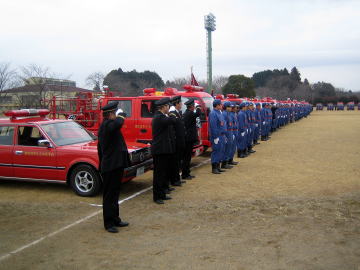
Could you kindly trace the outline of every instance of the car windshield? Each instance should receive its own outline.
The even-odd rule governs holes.
[[[208,110],[209,111],[213,110],[213,104],[214,98],[212,97],[204,97],[202,98]]]
[[[73,121],[67,121],[65,122],[60,122],[42,125],[43,129],[56,145],[61,146],[87,142],[92,141],[97,138],[89,132],[83,127],[77,123]]]

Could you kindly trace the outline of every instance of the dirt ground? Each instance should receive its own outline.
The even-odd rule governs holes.
[[[210,173],[210,165],[206,164],[192,170],[196,177],[172,193],[173,199],[162,205],[153,204],[150,190],[120,205],[123,219],[130,222],[130,226],[115,234],[106,233],[102,226],[101,207],[89,205],[101,203],[101,196],[90,198],[77,197],[68,187],[57,185],[0,181],[0,259],[0,269],[223,269],[352,269],[360,270],[360,111],[314,111],[310,117],[285,127],[273,134],[271,139],[255,147],[256,153],[245,159],[236,159],[240,164],[219,176]],[[125,198],[151,185],[152,175],[148,173],[138,179],[124,185],[121,198]],[[95,215],[56,234],[51,234],[92,214]],[[208,160],[209,155],[193,159],[195,165]],[[34,244],[22,250],[17,250],[30,243]]]

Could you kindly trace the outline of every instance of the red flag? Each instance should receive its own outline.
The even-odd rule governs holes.
[[[191,72],[191,83],[190,84],[195,86],[199,86],[198,82],[197,81],[195,78],[194,74]]]

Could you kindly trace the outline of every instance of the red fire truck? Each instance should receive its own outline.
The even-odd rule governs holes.
[[[180,91],[174,88],[167,88],[163,91],[159,91],[155,88],[148,88],[143,90],[144,95],[136,97],[127,97],[115,96],[108,94],[101,96],[96,96],[91,94],[82,95],[77,98],[69,99],[63,99],[54,97],[50,102],[49,106],[51,113],[51,118],[56,119],[63,117],[75,120],[89,130],[96,134],[102,120],[102,116],[100,108],[112,101],[119,101],[119,106],[126,114],[126,120],[122,130],[124,136],[126,140],[135,141],[145,143],[150,143],[152,139],[152,132],[151,123],[155,108],[154,102],[164,97],[168,97],[180,95],[184,104],[190,98],[194,98],[196,102],[200,104],[203,114],[199,120],[200,124],[199,133],[200,142],[194,149],[194,155],[199,155],[210,146],[208,131],[208,114],[212,109],[213,97],[209,94],[203,91],[203,87],[188,85],[184,85],[184,91]],[[183,108],[185,112],[185,105]]]

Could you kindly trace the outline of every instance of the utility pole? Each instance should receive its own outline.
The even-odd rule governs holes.
[[[212,13],[208,13],[210,14],[204,16],[205,30],[206,28],[207,34],[207,76],[208,88],[208,92],[210,93],[212,89],[212,31],[216,30],[215,18],[216,18]]]

